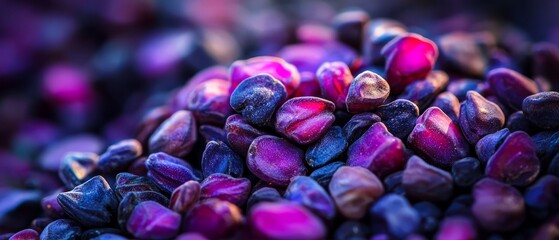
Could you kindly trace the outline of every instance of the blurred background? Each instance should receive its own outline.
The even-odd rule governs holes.
[[[351,12],[350,17],[364,19],[362,23],[381,18],[394,19],[406,26],[408,31],[418,33],[435,40],[445,34],[457,31],[474,32],[477,39],[496,45],[502,55],[522,64],[516,67],[531,76],[530,54],[534,43],[549,42],[559,46],[559,0],[506,1],[494,0],[344,0],[332,1],[240,0],[82,0],[0,0],[0,165],[0,187],[14,185],[23,188],[38,188],[47,193],[59,185],[49,184],[57,179],[36,169],[55,172],[64,149],[98,152],[115,141],[134,136],[138,123],[149,110],[167,103],[178,87],[182,86],[198,71],[214,65],[228,66],[235,60],[260,55],[277,55],[286,45],[298,43],[322,45],[339,40],[358,55],[366,55],[361,44],[341,39],[335,28],[344,21],[344,12]]]

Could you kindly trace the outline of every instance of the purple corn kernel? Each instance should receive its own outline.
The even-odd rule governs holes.
[[[337,170],[340,167],[345,165],[345,163],[340,161],[336,161],[328,164],[313,171],[309,176],[310,177],[317,181],[319,184],[325,188],[327,188],[330,182],[333,175]]]
[[[282,83],[285,88],[287,95],[288,96],[292,95],[299,86],[300,82],[300,75],[296,67],[282,59],[277,57],[265,56],[259,56],[261,57],[256,57],[245,60],[240,60],[236,61],[231,65],[229,70],[231,82],[231,86],[229,91],[232,95],[239,85],[247,79],[263,73],[268,74]]]
[[[449,169],[455,161],[468,156],[469,152],[469,144],[463,136],[458,126],[440,109],[436,107],[430,107],[416,120],[416,125],[410,134],[407,140],[411,147],[420,154],[426,157],[427,161],[432,164],[447,169]]]
[[[43,210],[47,215],[48,216],[57,219],[65,217],[66,215],[63,209],[57,200],[58,194],[62,192],[60,189],[52,194],[45,197],[41,200],[41,206]]]
[[[41,232],[40,237],[41,240],[50,240],[71,239],[78,239],[82,233],[82,229],[80,225],[76,222],[72,220],[68,219],[60,219],[50,223],[45,229]]]
[[[39,233],[36,231],[32,229],[25,229],[16,233],[9,238],[9,240],[39,240]]]
[[[473,215],[481,226],[486,229],[492,231],[509,231],[514,229],[521,225],[524,220],[525,212],[525,207],[522,195],[513,187],[504,183],[488,178],[484,178],[474,185],[473,190],[474,203],[471,208]]]
[[[408,100],[402,99],[398,99],[385,105],[380,106],[375,113],[380,117],[390,133],[397,137],[401,139],[405,139],[413,130],[419,115],[419,109],[416,104]]]
[[[161,152],[150,155],[145,163],[148,170],[147,176],[163,191],[168,194],[172,193],[175,188],[190,180],[200,181],[200,177],[198,172],[192,168],[192,166],[183,160]]]
[[[217,127],[210,125],[201,125],[198,130],[200,135],[202,136],[205,141],[206,144],[211,141],[222,142],[227,142],[227,132],[222,128]]]
[[[531,215],[537,219],[543,220],[548,218],[553,214],[559,212],[559,206],[556,204],[559,200],[559,178],[553,175],[545,175],[532,185],[525,190],[524,194],[524,198],[528,211]]]
[[[288,202],[268,202],[261,203],[253,207],[250,211],[248,218],[249,225],[251,229],[251,232],[256,239],[300,239],[317,240],[324,239],[326,235],[326,228],[319,218],[303,207],[297,204]]]
[[[243,116],[243,118],[247,123],[262,126],[270,123],[276,109],[287,99],[287,93],[285,87],[281,82],[270,75],[266,74],[259,74],[242,81],[231,95],[230,103],[232,108]]]
[[[474,200],[472,196],[468,194],[463,194],[465,195],[460,195],[454,198],[446,210],[444,214],[446,216],[472,216],[472,211],[471,207],[473,203]]]
[[[389,133],[383,123],[379,122],[374,124],[356,141],[349,147],[347,163],[348,166],[359,166],[368,169],[381,179],[392,173],[403,169],[405,164],[404,145],[402,141],[398,138]]]
[[[157,192],[158,190],[157,186],[148,178],[143,176],[139,176],[129,173],[123,172],[116,175],[115,187],[115,191],[118,197],[122,198],[129,192],[153,191]]]
[[[373,124],[382,121],[380,117],[373,113],[359,113],[352,116],[350,120],[344,125],[343,130],[343,134],[347,141],[347,144],[352,144],[364,134],[370,127]]]
[[[243,218],[241,211],[237,206],[229,202],[216,199],[207,199],[194,206],[194,207],[185,217],[183,224],[183,230],[186,232],[194,232],[199,233],[209,239],[221,239],[231,237],[239,227],[242,222]]]
[[[243,169],[244,167],[243,160],[224,143],[222,142],[209,141],[207,144],[202,156],[201,165],[202,171],[204,176],[207,177],[212,174],[217,173],[223,173],[229,175],[233,177],[241,177],[243,174]]]
[[[510,129],[504,128],[494,133],[489,134],[480,139],[477,143],[475,148],[477,156],[478,156],[480,161],[485,165],[489,160],[493,154],[494,154],[504,141],[510,134]]]
[[[473,91],[468,91],[466,100],[460,106],[459,125],[463,134],[470,144],[475,145],[483,136],[496,132],[502,128],[505,122],[505,116],[504,114],[498,105],[486,99],[478,93]]]
[[[81,185],[77,186],[72,191],[60,193],[57,198],[60,205],[64,210],[68,216],[87,227],[99,227],[104,225],[110,223],[118,206],[118,199],[111,187],[103,177],[99,176],[95,176]]]
[[[269,187],[262,187],[252,193],[247,202],[247,209],[252,209],[253,206],[261,202],[273,202],[283,200],[282,196],[280,194],[277,189]]]
[[[85,230],[82,234],[81,238],[83,239],[100,240],[124,240],[127,239],[119,235],[124,233],[121,229],[115,228],[96,228],[94,229]]]
[[[353,66],[358,57],[356,51],[345,45],[334,41],[323,44],[294,44],[285,46],[279,51],[277,55],[293,65],[295,65],[300,72],[309,72],[316,73],[317,71],[324,62],[332,62],[339,61],[344,63],[348,66]]]
[[[337,109],[346,109],[346,104],[347,94],[351,83],[353,79],[353,77],[349,68],[345,63],[341,62],[324,62],[317,71],[316,75],[321,89],[322,97],[331,101],[334,103]]]
[[[243,178],[235,178],[231,176],[224,174],[220,173],[216,173],[209,176],[200,183],[201,188],[200,199],[202,200],[212,198],[214,198],[230,202],[239,206],[244,206],[249,196],[251,188],[251,183],[249,179]]]
[[[175,238],[177,240],[210,240],[203,235],[195,232],[192,233],[184,233],[180,235]]]
[[[436,240],[473,240],[478,239],[477,231],[475,225],[469,218],[460,216],[452,217],[445,218],[442,222],[440,227],[435,237]]]
[[[417,156],[413,156],[408,161],[402,176],[402,184],[405,191],[406,195],[414,199],[437,202],[447,201],[452,196],[453,190],[453,180],[451,175],[445,171],[430,165]]]
[[[59,177],[67,188],[71,189],[83,183],[89,179],[96,169],[99,161],[99,157],[96,153],[69,152],[63,159],[58,172]]]
[[[147,159],[147,157],[141,157],[139,158],[133,162],[127,170],[127,172],[140,176],[146,176],[147,174],[147,169],[145,165],[145,163]]]
[[[559,76],[559,72],[556,66],[558,66],[559,62],[559,50],[556,45],[548,43],[538,43],[533,46],[532,60],[533,59],[534,74],[537,78],[541,78],[546,79],[551,81],[551,88],[555,91],[559,91],[559,81],[557,81],[557,76]]]
[[[335,216],[336,212],[336,208],[332,199],[321,185],[311,178],[306,176],[297,176],[292,179],[284,194],[284,198],[292,202],[298,203],[304,206],[319,216],[328,220],[332,220]]]
[[[405,195],[405,191],[402,184],[403,171],[398,171],[387,176],[383,181],[383,185],[387,193],[395,193],[401,195]]]
[[[286,140],[281,138],[269,135],[264,135],[255,139],[250,146],[247,158],[247,167],[252,173],[262,180],[268,183],[279,186],[287,186],[293,176],[306,175],[307,171],[303,163],[304,157],[304,152]],[[281,159],[277,157],[281,155]]]
[[[541,240],[543,239],[550,240],[559,238],[559,231],[556,230],[559,228],[559,215],[556,215],[538,228],[533,235],[531,239],[534,240]]]
[[[349,10],[340,13],[336,15],[333,21],[333,28],[335,29],[336,37],[339,41],[353,48],[358,51],[361,50],[362,44],[362,40],[364,36],[364,32],[365,26],[370,20],[369,16],[366,11],[358,10]]]
[[[329,191],[336,205],[339,212],[344,216],[350,219],[360,219],[366,214],[366,210],[384,193],[384,188],[382,184],[375,174],[364,168],[359,167],[341,166],[334,174],[329,185]]]
[[[41,167],[43,169],[54,172],[59,170],[61,165],[62,161],[68,152],[87,152],[92,153],[101,152],[104,144],[98,137],[91,135],[77,135],[68,138],[57,141],[49,145],[43,152],[39,158],[39,164]]]
[[[127,230],[135,237],[141,239],[167,239],[176,236],[179,232],[181,217],[178,213],[176,213],[154,201],[146,201],[138,204],[134,209],[127,223]]]
[[[505,127],[509,129],[512,132],[519,131],[523,131],[531,135],[540,131],[542,131],[535,126],[535,125],[526,118],[526,116],[523,111],[518,111],[513,113],[508,116],[506,125]]]
[[[486,99],[498,105],[505,115],[505,116],[509,116],[510,114],[510,109],[506,107],[506,106],[502,104],[496,96],[492,95],[488,96],[487,95]]]
[[[536,147],[529,135],[522,131],[518,131],[510,134],[488,161],[485,171],[485,175],[492,178],[517,186],[524,186],[528,185],[535,180],[540,170],[540,163],[536,154]]]
[[[364,71],[355,77],[355,78],[351,83],[347,92],[346,103],[347,111],[351,113],[356,113],[372,111],[381,105],[382,105],[389,95],[390,91],[390,87],[387,81],[377,74],[370,71]]]
[[[194,87],[187,100],[185,108],[193,113],[197,121],[201,124],[215,124],[222,125],[225,121],[227,117],[233,113],[230,104],[230,96],[229,89],[230,85],[229,81],[220,79],[211,79],[200,83],[195,87]]]
[[[455,79],[451,81],[450,82],[447,87],[447,91],[455,95],[458,99],[460,102],[465,100],[468,91],[472,91],[481,92],[484,83],[478,80],[474,79],[469,79],[465,78],[467,79]]]
[[[432,41],[417,34],[407,34],[398,37],[392,40],[381,49],[382,54],[386,59],[385,69],[387,74],[386,78],[390,86],[391,92],[395,94],[401,93],[405,88],[408,85],[414,81],[425,78],[433,68],[438,55],[438,50],[436,45]]]
[[[531,80],[525,76],[515,71],[504,68],[499,68],[493,70],[488,73],[487,80],[492,91],[499,99],[503,103],[514,110],[522,110],[522,103],[525,98],[531,95],[538,93],[537,85]]]
[[[405,26],[399,22],[393,20],[385,19],[375,19],[369,23],[365,30],[365,41],[363,49],[363,55],[365,63],[369,65],[382,65],[386,59],[382,55],[381,51],[383,47],[396,37],[406,34],[407,30]]]
[[[542,165],[542,169],[548,166],[551,162],[551,161],[558,152],[559,154],[559,131],[544,131],[537,134],[530,136],[534,142],[536,146],[536,153]]]
[[[147,201],[154,201],[164,206],[169,206],[169,199],[158,192],[150,191],[144,191],[142,192],[130,192],[125,195],[119,204],[118,209],[118,223],[121,229],[126,229],[129,218],[135,208],[139,203]]]
[[[140,122],[139,126],[137,128],[136,138],[141,142],[143,146],[147,146],[151,135],[155,132],[160,125],[173,114],[172,109],[166,106],[162,106],[153,109],[146,114]]]
[[[333,102],[316,97],[299,97],[297,98],[293,98],[285,102],[277,111],[275,127],[276,131],[292,141],[303,145],[311,143],[317,140],[325,134],[329,127],[333,124],[335,117],[333,113],[335,109]]]
[[[201,189],[200,184],[196,181],[190,180],[181,185],[175,189],[171,195],[169,208],[178,213],[184,214],[190,211],[199,200],[200,196]]]
[[[108,147],[107,151],[100,156],[98,166],[100,170],[104,172],[108,172],[118,170],[131,164],[137,158],[142,155],[142,146],[140,142],[135,139],[126,139],[128,140],[123,140]]]
[[[526,118],[531,122],[538,127],[545,129],[553,129],[559,127],[559,92],[542,92],[527,97],[523,100],[522,109],[524,113]]]
[[[424,201],[414,204],[413,208],[417,211],[421,219],[420,225],[418,229],[420,232],[427,233],[431,233],[435,231],[439,226],[439,220],[442,216],[442,212],[436,204]]]
[[[314,72],[302,72],[301,75],[301,82],[298,88],[294,94],[293,93],[293,97],[312,96],[320,97],[321,95],[321,91],[319,83],[317,78],[316,77]]]
[[[235,152],[243,157],[247,157],[248,150],[253,140],[260,136],[264,135],[265,133],[255,128],[249,124],[238,114],[234,114],[229,117],[226,122],[225,126],[225,130],[227,133],[227,141],[231,147]]]
[[[54,219],[47,217],[39,217],[41,218],[37,218],[33,219],[30,225],[30,227],[40,233],[41,232],[45,229],[47,225],[54,221]]]
[[[452,121],[457,122],[458,122],[459,117],[460,113],[460,102],[456,96],[453,93],[449,92],[443,92],[438,95],[435,99],[431,107],[437,107],[441,109]]]
[[[478,159],[471,157],[466,157],[468,158],[461,159],[455,162],[452,167],[451,172],[454,182],[454,184],[460,187],[470,187],[476,182],[484,176],[483,167]]]
[[[418,230],[421,219],[419,213],[414,209],[404,197],[396,194],[387,194],[378,200],[369,210],[372,216],[373,226],[380,225],[379,227],[398,239],[404,239]]]
[[[181,110],[176,112],[161,124],[158,128],[151,136],[149,140],[149,149],[151,153],[162,152],[178,157],[182,157],[188,154],[193,147],[196,140],[196,122],[191,111]]]
[[[332,126],[326,133],[325,135],[316,142],[310,145],[305,154],[305,160],[308,165],[312,168],[316,169],[332,162],[344,153],[348,145],[346,140],[342,132],[342,128],[338,126]]]
[[[175,111],[181,109],[186,109],[188,105],[192,95],[195,90],[200,84],[213,79],[229,79],[228,73],[228,69],[223,66],[213,66],[203,70],[199,72],[190,79],[188,81],[177,93],[173,102],[174,104],[173,108]],[[229,91],[229,82],[227,82],[227,91]],[[229,92],[226,94],[229,95]]]
[[[449,76],[445,72],[436,70],[429,73],[425,79],[412,82],[403,91],[398,98],[401,99],[405,99],[409,100],[418,106],[421,112],[430,106],[429,105],[433,102],[437,95],[445,89],[448,84],[449,80]]]
[[[439,38],[438,43],[441,53],[441,64],[443,69],[461,74],[472,76],[477,76],[481,77],[485,73],[487,66],[487,60],[480,46],[473,35],[462,32],[451,32]]]

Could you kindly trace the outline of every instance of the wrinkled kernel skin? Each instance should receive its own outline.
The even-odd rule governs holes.
[[[292,202],[299,203],[306,207],[312,211],[316,214],[328,220],[332,220],[335,216],[336,212],[336,208],[332,199],[321,185],[317,183],[314,179],[306,176],[298,176],[293,178],[291,182],[288,186],[284,194],[284,198]]]
[[[416,81],[409,84],[398,98],[401,99],[406,99],[416,104],[421,111],[425,110],[432,103],[439,93],[445,89],[448,84],[449,80],[449,76],[445,72],[436,70],[429,73],[425,79]]]
[[[183,160],[169,155],[165,153],[159,152],[150,155],[145,163],[148,170],[147,176],[162,190],[167,194],[172,193],[172,191],[183,183],[192,180],[200,181],[200,177],[196,171],[192,167],[192,166]]]
[[[349,147],[347,163],[348,166],[359,166],[368,169],[380,178],[382,179],[388,175],[404,168],[405,163],[404,144],[400,139],[390,134],[382,122],[374,124],[356,141]]]
[[[94,153],[70,152],[63,159],[58,172],[59,177],[67,188],[71,189],[83,183],[88,180],[96,169],[99,161],[99,156]]]
[[[380,106],[375,113],[382,119],[382,121],[386,126],[390,133],[397,137],[401,139],[406,139],[413,129],[416,124],[417,119],[419,115],[419,109],[416,104],[408,100],[402,99],[398,99],[385,105]]]
[[[241,210],[235,205],[229,202],[217,199],[208,199],[197,204],[185,217],[182,228],[184,232],[197,232],[209,239],[221,239],[229,237],[234,233],[242,222],[242,217]]]
[[[39,240],[39,233],[36,231],[32,229],[25,229],[18,232],[11,236],[8,240]]]
[[[188,212],[200,199],[201,185],[196,181],[191,180],[184,183],[180,186],[175,189],[171,195],[169,204],[169,208],[176,212],[183,214]]]
[[[332,126],[326,133],[324,136],[314,143],[310,145],[305,154],[305,161],[311,168],[315,169],[323,166],[332,162],[344,153],[346,149],[348,144],[342,132],[342,128],[338,126]]]
[[[504,141],[510,134],[509,129],[504,128],[494,133],[489,134],[480,139],[477,143],[475,149],[477,155],[482,163],[486,164],[489,160],[493,154],[494,154]]]
[[[415,155],[408,160],[406,168],[403,173],[402,178],[402,184],[407,195],[408,196],[415,199],[428,201],[439,202],[448,200],[451,196],[453,191],[453,181],[452,177],[448,172],[432,166],[428,164],[420,158]]]
[[[499,130],[504,126],[505,120],[505,116],[504,114],[498,105],[486,99],[478,93],[473,91],[468,91],[466,99],[461,105],[460,110],[459,125],[463,134],[470,144],[474,145],[483,137],[488,134],[493,133]]]
[[[232,149],[238,154],[242,156],[242,157],[246,157],[249,147],[253,140],[259,136],[264,135],[265,133],[255,128],[249,124],[239,114],[235,114],[230,116],[227,120],[224,128],[227,134],[227,140]]]
[[[360,219],[365,215],[366,211],[384,192],[384,188],[381,182],[375,174],[364,168],[359,167],[341,166],[334,174],[329,185],[329,191],[336,205],[339,212],[344,216],[351,219]]]
[[[538,90],[536,84],[525,76],[515,71],[504,68],[498,68],[489,72],[487,77],[489,85],[493,93],[505,104],[513,110],[522,110],[522,103],[525,98],[531,95],[538,93]]]
[[[390,91],[390,87],[387,81],[377,74],[370,71],[364,71],[355,77],[355,79],[350,84],[347,95],[346,102],[347,111],[351,113],[358,113],[371,111],[375,110],[378,106],[382,105],[389,95]]]
[[[149,201],[154,201],[164,206],[169,206],[169,199],[160,193],[152,191],[143,191],[141,192],[130,192],[126,194],[120,202],[118,206],[118,223],[121,229],[126,229],[129,218],[132,213],[137,205],[142,202]]]
[[[116,143],[108,147],[107,151],[100,156],[98,165],[100,170],[104,172],[109,172],[113,170],[117,170],[127,166],[133,162],[137,158],[142,155],[142,145],[138,140],[134,139],[127,139]]]
[[[202,200],[211,198],[215,198],[227,201],[237,205],[238,206],[244,206],[249,196],[251,188],[251,183],[249,179],[243,178],[235,178],[225,174],[220,173],[216,173],[209,176],[201,182],[200,187],[201,185],[200,199]]]
[[[135,237],[141,239],[167,239],[176,236],[179,231],[181,220],[181,216],[177,213],[176,213],[154,201],[146,201],[138,204],[132,213],[127,224],[127,230]]]
[[[343,134],[349,144],[351,144],[361,137],[370,127],[373,124],[381,121],[381,118],[377,115],[373,113],[360,113],[352,116],[350,120],[343,126]]]
[[[221,79],[211,79],[198,84],[192,91],[187,98],[186,109],[192,112],[196,118],[197,122],[201,124],[213,124],[220,125],[224,123],[227,117],[233,113],[233,111],[230,106],[230,95],[229,91],[230,85],[229,81]]]
[[[398,239],[403,239],[412,234],[418,229],[421,219],[418,213],[409,203],[404,197],[396,194],[387,194],[381,198],[373,205],[369,211],[371,213],[373,224],[382,222],[384,225],[380,227],[386,229],[388,233]]]
[[[553,129],[559,127],[559,92],[548,91],[550,92],[543,92],[539,93],[526,97],[523,101],[522,105],[522,109],[527,119],[534,124],[539,127],[545,129]]]
[[[297,239],[320,240],[325,238],[327,232],[326,228],[319,218],[303,207],[297,204],[283,201],[281,202],[266,202],[255,205],[250,211],[248,215],[248,224],[255,239]]]
[[[205,141],[206,144],[211,141],[215,141],[218,142],[220,141],[225,143],[227,142],[227,138],[226,137],[227,133],[223,128],[217,127],[210,125],[201,125],[198,130],[198,131],[201,137],[202,136]]]
[[[431,106],[434,107],[438,107],[452,120],[456,122],[457,122],[460,114],[460,102],[456,96],[453,93],[449,92],[443,92],[438,95]]]
[[[397,94],[401,93],[407,85],[416,80],[425,78],[433,68],[438,55],[438,49],[434,42],[417,34],[410,33],[398,37],[390,41],[381,51],[386,60],[385,70],[387,75],[387,80],[390,85],[391,91],[392,93]]]
[[[407,141],[413,149],[426,158],[425,160],[434,165],[445,169],[449,169],[455,161],[468,156],[469,152],[469,144],[463,136],[458,126],[441,110],[436,107],[429,107],[417,120],[416,125],[408,137]]]
[[[488,230],[501,232],[515,229],[523,222],[525,213],[524,201],[522,195],[513,187],[504,183],[488,178],[484,178],[474,185],[473,190],[474,203],[471,208],[473,215],[480,224],[480,226]]]
[[[341,62],[324,62],[317,71],[316,75],[321,89],[321,93],[322,97],[331,101],[336,105],[336,109],[346,109],[346,100],[348,91],[351,83],[353,79],[353,77],[349,68],[345,63]]]
[[[517,186],[526,186],[533,182],[537,176],[540,170],[540,163],[536,153],[536,147],[529,135],[522,131],[518,131],[509,135],[488,161],[485,171],[485,175],[492,178]]]
[[[243,160],[224,143],[222,142],[209,141],[207,144],[202,156],[201,165],[202,171],[204,176],[207,177],[212,174],[217,173],[222,173],[236,177],[241,177],[243,174]]]
[[[104,178],[100,176],[96,176],[81,185],[77,186],[72,191],[60,193],[57,198],[59,204],[63,208],[67,215],[81,224],[87,227],[99,227],[110,223],[118,206],[118,200],[116,195]]]
[[[143,176],[137,176],[133,174],[124,172],[117,174],[116,178],[115,187],[115,191],[118,197],[122,198],[129,192],[155,191],[157,192],[158,190],[157,186],[148,178]]]
[[[247,167],[252,173],[265,182],[280,186],[287,186],[293,176],[306,175],[307,171],[303,163],[304,159],[304,152],[286,140],[281,138],[269,135],[264,135],[255,139],[250,146],[247,158]]]
[[[256,57],[245,60],[240,60],[233,62],[229,69],[231,84],[229,92],[232,93],[237,89],[240,84],[250,77],[263,73],[271,75],[274,78],[280,81],[287,91],[287,95],[292,95],[299,86],[301,77],[296,67],[278,57],[266,56],[259,56],[261,57]]]
[[[276,131],[285,137],[299,144],[305,145],[313,142],[317,140],[325,134],[329,127],[333,124],[335,117],[333,113],[335,109],[335,105],[331,101],[316,97],[300,97],[296,98],[293,98],[285,102],[277,111],[275,127]]]
[[[275,111],[287,98],[287,93],[285,87],[281,82],[270,75],[266,74],[259,74],[242,81],[240,84],[231,95],[230,102],[231,106],[236,112],[241,114],[247,123],[259,126],[263,126],[269,123],[272,118]]]
[[[151,153],[162,152],[178,157],[183,157],[191,151],[197,138],[196,129],[196,122],[191,111],[181,110],[176,112],[170,117],[162,123],[149,139],[149,149]]]
[[[78,239],[82,233],[82,229],[78,222],[68,219],[60,219],[52,222],[41,232],[40,239],[43,240],[50,240],[71,239]]]
[[[173,114],[173,112],[170,107],[165,106],[161,106],[153,109],[146,114],[140,122],[139,126],[137,128],[136,138],[141,142],[143,146],[147,146],[149,141],[150,136],[154,133],[161,124]]]

